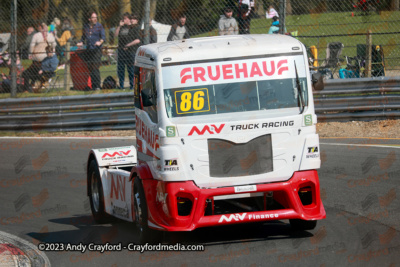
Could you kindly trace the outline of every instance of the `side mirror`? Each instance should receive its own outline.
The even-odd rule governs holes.
[[[319,91],[323,90],[324,89],[324,85],[323,78],[321,74],[322,73],[317,72],[312,74],[312,85],[314,90]]]
[[[156,100],[155,101],[154,95],[151,94],[151,90],[149,89],[143,89],[141,92],[142,101],[143,103],[143,107],[153,106]]]

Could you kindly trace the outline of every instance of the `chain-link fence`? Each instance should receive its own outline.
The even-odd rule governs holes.
[[[163,42],[174,39],[213,36],[224,34],[261,34],[274,33],[289,34],[303,42],[307,47],[311,66],[314,70],[322,72],[326,78],[358,78],[378,76],[399,76],[400,67],[399,60],[400,55],[399,32],[400,21],[399,0],[202,0],[13,0],[0,2],[0,69],[2,73],[0,91],[4,97],[14,96],[49,95],[77,94],[97,89],[117,91],[128,90],[132,87],[134,54],[139,45],[151,42]]]

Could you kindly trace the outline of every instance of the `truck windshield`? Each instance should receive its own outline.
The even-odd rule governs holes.
[[[263,110],[267,110],[288,108],[299,107],[298,90],[296,82],[296,78],[287,78],[285,79],[267,80],[249,81],[232,83],[212,84],[182,88],[172,88],[164,90],[165,101],[167,114],[169,118],[177,117],[202,115],[241,112]],[[300,84],[305,106],[308,106],[307,83],[307,78],[299,78]]]

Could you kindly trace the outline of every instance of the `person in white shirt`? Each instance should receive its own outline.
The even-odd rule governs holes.
[[[46,23],[43,22],[38,25],[38,32],[32,36],[32,40],[30,44],[29,51],[29,59],[32,59],[32,63],[30,67],[25,70],[22,75],[24,79],[24,90],[26,91],[33,92],[31,87],[37,78],[37,74],[41,68],[42,61],[47,57],[46,47],[51,47],[52,51],[55,52],[56,42],[55,37],[53,33],[48,33],[48,28]]]
[[[279,14],[278,13],[274,8],[272,5],[268,8],[268,9],[266,13],[266,17],[267,19],[271,19],[276,16],[277,17],[279,18]]]

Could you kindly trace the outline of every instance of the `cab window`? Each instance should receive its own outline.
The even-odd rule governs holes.
[[[135,107],[142,110],[146,111],[150,118],[154,123],[158,123],[157,108],[157,91],[155,81],[155,74],[154,70],[139,67],[135,67],[134,74],[134,95]]]

